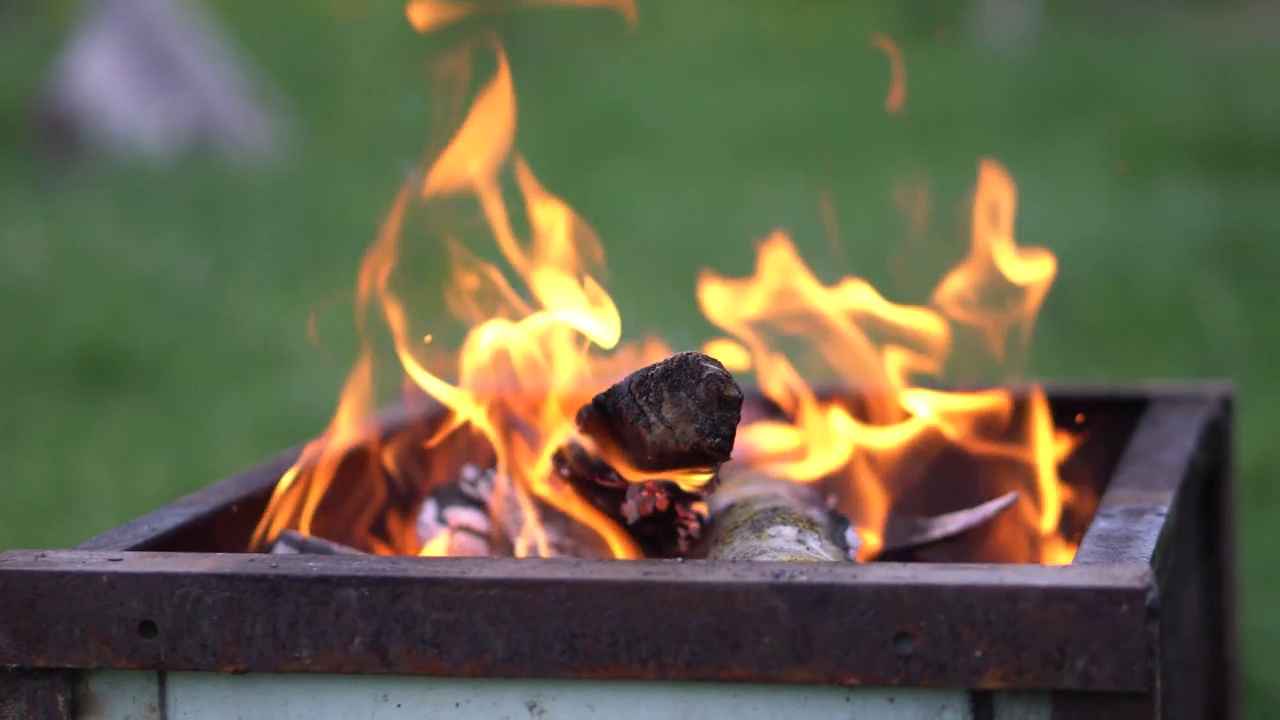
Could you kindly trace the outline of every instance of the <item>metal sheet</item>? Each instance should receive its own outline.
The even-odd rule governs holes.
[[[68,720],[71,716],[71,673],[59,671],[0,670],[0,720]]]
[[[739,720],[890,718],[897,720],[971,720],[972,714],[968,694],[961,690],[808,688],[784,685],[611,681],[442,679],[387,676],[337,676],[233,675],[202,673],[175,673],[168,675],[162,705],[165,720],[225,720],[229,718],[255,718],[327,720],[450,718],[456,720],[489,720],[493,718],[647,720],[654,718],[733,718]],[[88,674],[87,684],[97,690],[99,707],[117,709],[120,715],[80,714],[78,720],[112,717],[150,719],[160,714],[128,714],[137,706],[128,686],[156,686],[155,673],[106,673],[110,678],[101,680],[96,672]],[[122,675],[135,679],[122,683]]]
[[[152,672],[139,672],[112,670],[102,670],[81,674],[77,679],[75,690],[75,720],[166,720],[161,693],[161,674]]]
[[[0,554],[0,666],[433,675],[463,677],[529,677],[776,682],[854,685],[1143,690],[1152,687],[1155,634],[1146,607],[1153,577],[1146,567],[1094,566],[838,564],[577,561],[223,554],[47,552],[22,551]]]
[[[1120,563],[1151,564],[1178,488],[1194,470],[1193,461],[1202,450],[1208,426],[1224,411],[1221,403],[1199,399],[1161,399],[1150,404],[1136,427],[1075,558],[1075,564]]]

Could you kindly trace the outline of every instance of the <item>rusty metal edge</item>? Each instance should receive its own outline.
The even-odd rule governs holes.
[[[1234,387],[1228,383],[1213,383],[1187,394],[1155,398],[1140,418],[1075,559],[1075,564],[1120,563],[1148,564],[1154,570],[1157,586],[1153,600],[1157,622],[1157,690],[1152,699],[1168,711],[1173,705],[1188,713],[1210,712],[1222,718],[1241,717],[1241,710],[1233,509],[1234,500],[1232,459]]]
[[[81,543],[76,549],[89,550],[152,550],[161,548],[168,539],[191,526],[208,521],[227,511],[229,507],[256,497],[269,497],[280,478],[298,459],[309,440],[277,453],[243,471],[180,498],[173,502]],[[378,431],[385,435],[438,410],[440,406],[428,398],[409,405],[398,403],[390,405],[378,413]]]
[[[1139,419],[1074,559],[1074,564],[1125,563],[1153,564],[1169,513],[1179,489],[1186,480],[1211,424],[1222,409],[1222,401],[1216,390],[1204,390],[1197,394],[1153,398]]]
[[[281,475],[297,460],[308,441],[278,453],[237,474],[215,483],[88,540],[76,547],[88,550],[153,550],[162,548],[167,540],[191,526],[211,520],[229,507],[256,497],[268,497]],[[1155,397],[1202,397],[1220,393],[1225,384],[1218,382],[1170,382],[1115,385],[1059,382],[1041,384],[1050,399],[1065,399],[1075,401],[1106,401],[1143,402]],[[384,435],[440,409],[440,405],[429,396],[418,395],[408,403],[403,401],[392,404],[380,411],[378,425]],[[1016,393],[1026,394],[1033,386],[1029,384],[1014,384],[1009,387]],[[833,394],[835,390],[827,389],[821,394]]]
[[[1223,459],[1218,486],[1219,513],[1217,531],[1218,580],[1221,590],[1220,600],[1225,613],[1222,630],[1222,649],[1225,656],[1222,660],[1223,688],[1225,699],[1222,717],[1226,720],[1235,720],[1245,715],[1239,621],[1239,558],[1237,547],[1235,451],[1236,404],[1234,387],[1223,395],[1223,416],[1221,430],[1223,434]]]
[[[0,671],[0,720],[71,720],[73,700],[71,673],[63,670],[36,670],[12,669]]]
[[[181,670],[225,672],[361,673],[473,677],[525,677],[702,680],[891,686],[933,686],[1145,692],[1151,690],[1154,635],[1147,602],[1155,580],[1149,568],[1127,566],[945,565],[867,565],[417,558],[165,553],[67,550],[0,553],[0,668]]]
[[[1231,720],[1243,716],[1239,666],[1236,569],[1232,448],[1234,427],[1234,396],[1226,395],[1215,399],[1196,453],[1188,464],[1186,479],[1180,483],[1152,562],[1160,596],[1161,700],[1164,707]]]

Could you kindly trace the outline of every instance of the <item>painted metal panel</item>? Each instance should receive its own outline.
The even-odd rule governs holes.
[[[440,717],[461,720],[512,718],[536,720],[585,719],[629,720],[730,718],[737,720],[841,719],[973,720],[968,694],[962,690],[854,688],[820,686],[624,681],[424,678],[403,676],[167,673],[159,706],[162,715],[130,715],[138,708],[149,708],[140,689],[158,687],[156,673],[88,672],[85,685],[93,689],[98,713],[78,716],[86,719],[163,717],[167,720],[248,720],[257,718],[323,720],[403,720]]]
[[[111,670],[101,670],[80,674],[75,685],[74,706],[76,720],[163,720],[160,677],[158,673]]]

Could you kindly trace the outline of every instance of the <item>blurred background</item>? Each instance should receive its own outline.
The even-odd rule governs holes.
[[[1018,241],[1052,249],[1061,269],[1036,326],[1027,375],[1115,382],[1161,378],[1230,378],[1239,387],[1238,469],[1246,691],[1252,717],[1280,717],[1280,555],[1275,534],[1280,448],[1266,440],[1280,421],[1276,274],[1280,269],[1280,3],[1143,0],[1046,4],[1016,0],[853,2],[846,0],[640,0],[637,27],[603,11],[527,10],[494,21],[508,48],[520,107],[518,143],[544,185],[570,203],[600,234],[610,263],[609,285],[631,337],[657,329],[677,347],[694,347],[709,334],[692,294],[699,267],[747,275],[758,239],[784,226],[823,279],[862,274],[897,301],[918,302],[967,248],[969,197],[981,157],[999,159],[1019,182]],[[205,0],[197,16],[121,0],[116,18],[65,0],[0,0],[0,349],[6,479],[0,487],[0,548],[68,546],[247,466],[323,429],[352,356],[351,306],[356,268],[400,184],[429,146],[433,44],[405,22],[403,3],[368,0],[257,3]],[[875,32],[894,39],[906,63],[906,97],[900,114],[885,113],[890,63],[870,41]],[[443,250],[418,247],[424,287],[418,317],[444,316],[438,289]]]

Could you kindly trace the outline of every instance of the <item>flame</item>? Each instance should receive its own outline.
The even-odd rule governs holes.
[[[420,33],[429,32],[477,14],[486,9],[479,0],[409,0],[406,9],[406,16],[412,26]],[[601,7],[611,9],[620,14],[630,24],[634,25],[639,17],[634,0],[514,0],[507,5],[594,7]],[[489,6],[496,4],[490,1]]]
[[[541,183],[516,147],[517,103],[511,68],[501,43],[490,44],[495,69],[474,96],[443,148],[400,191],[359,269],[356,320],[362,350],[346,381],[333,420],[280,479],[251,543],[264,549],[283,528],[318,534],[377,553],[431,557],[496,553],[488,543],[506,543],[499,551],[519,557],[557,555],[553,526],[585,530],[611,558],[638,558],[642,552],[626,530],[578,495],[555,473],[555,453],[571,439],[600,454],[629,482],[657,479],[575,434],[574,417],[583,401],[621,376],[672,352],[658,337],[624,344],[619,310],[602,283],[604,248],[588,223]],[[778,412],[743,422],[734,463],[800,484],[824,483],[863,537],[862,554],[871,559],[882,548],[888,515],[929,475],[928,460],[955,448],[982,463],[989,487],[971,488],[975,503],[1012,488],[1022,491],[1016,519],[992,534],[1007,560],[1070,563],[1075,547],[1061,533],[1064,512],[1081,499],[1060,481],[1058,470],[1077,438],[1055,428],[1044,393],[1036,388],[1022,402],[1005,388],[963,393],[933,389],[946,373],[954,337],[961,328],[976,331],[997,360],[1006,360],[1007,335],[1018,329],[1024,346],[1057,268],[1048,250],[1017,246],[1013,237],[1016,189],[1006,171],[992,160],[980,164],[969,255],[938,283],[927,306],[892,303],[861,277],[845,277],[828,286],[813,274],[784,230],[773,231],[758,247],[753,275],[735,279],[704,269],[697,280],[696,297],[704,316],[723,333],[702,347],[734,372],[753,372],[761,393]],[[467,329],[455,356],[433,351],[435,334],[415,326],[396,281],[411,211],[420,206],[430,213],[461,203],[478,209],[500,262],[485,261],[463,238],[444,233],[450,273],[445,306]],[[428,538],[418,537],[414,520],[435,483],[449,482],[473,456],[458,448],[473,440],[488,450],[494,472],[486,509],[493,526],[488,539],[450,529]],[[375,356],[368,316],[378,315],[388,331],[409,398],[431,397],[447,410],[439,424],[382,434],[374,422]],[[482,13],[480,4],[461,0],[409,0],[405,17],[424,33]],[[886,35],[872,39],[890,57],[893,81],[886,107],[898,113],[906,93],[901,54]],[[509,5],[606,6],[635,22],[632,0],[520,0]],[[829,397],[810,385],[819,365],[841,385],[862,390],[859,402]],[[470,67],[454,55],[445,66],[452,98],[470,81]],[[703,469],[661,476],[691,490],[710,482],[712,474]],[[836,212],[828,194],[819,201],[834,243]],[[787,353],[797,345],[806,352],[802,363]],[[507,191],[514,186],[522,202],[513,208]]]
[[[980,330],[996,359],[1004,360],[1006,339],[1012,327],[1020,327],[1022,345],[1028,344],[1036,316],[1056,273],[1056,257],[1046,249],[1037,247],[1021,248],[1014,243],[1013,230],[1017,200],[1016,186],[1004,168],[994,161],[988,160],[981,163],[972,217],[972,246],[970,255],[944,278],[934,291],[933,301],[949,318]]]
[[[871,44],[878,49],[885,53],[890,62],[890,87],[885,99],[885,110],[890,114],[899,114],[902,110],[906,97],[906,76],[905,65],[902,54],[895,41],[890,37],[882,33],[876,33],[871,36]]]
[[[977,456],[1010,461],[1022,472],[1010,484],[1022,491],[1020,507],[1032,536],[1023,540],[1040,562],[1069,563],[1075,550],[1058,532],[1066,497],[1056,468],[1075,446],[1069,437],[1056,434],[1043,391],[1032,391],[1021,429],[1015,428],[1016,400],[1011,391],[949,392],[919,387],[919,377],[940,378],[947,364],[955,321],[980,328],[996,354],[1003,356],[1006,334],[1014,325],[1029,328],[1056,270],[1052,255],[1042,248],[1018,248],[1012,238],[1014,185],[1006,172],[994,161],[984,159],[979,170],[970,256],[942,279],[934,294],[934,307],[900,305],[888,301],[863,279],[848,276],[829,286],[822,284],[802,261],[788,235],[776,230],[761,245],[752,277],[732,280],[709,270],[701,272],[696,293],[704,316],[730,336],[704,344],[704,352],[756,372],[761,392],[781,409],[783,417],[756,420],[739,429],[739,461],[769,474],[805,483],[840,475],[840,506],[864,535],[863,554],[876,555],[895,493],[902,493],[903,466],[941,450],[939,440]],[[842,383],[866,390],[866,406],[860,415],[840,400],[821,399],[778,347],[784,338],[798,338]],[[1013,288],[1014,301],[992,306],[990,301]]]

